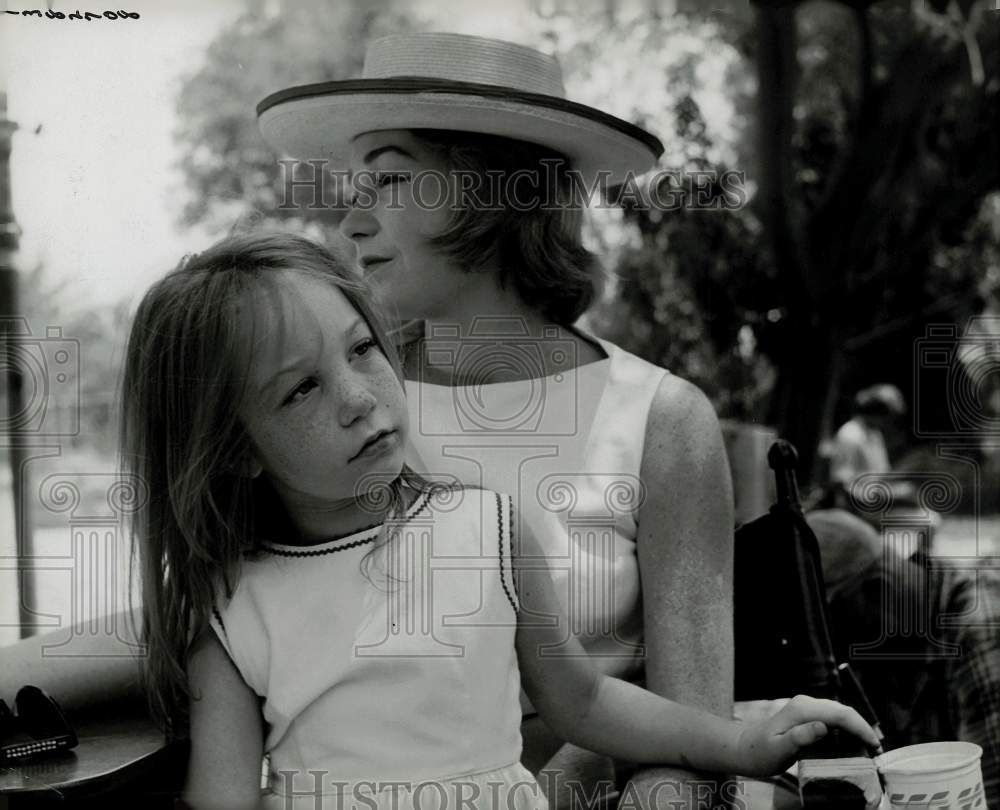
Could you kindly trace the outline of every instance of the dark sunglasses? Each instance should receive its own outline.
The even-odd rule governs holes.
[[[38,687],[24,686],[18,692],[15,699],[16,715],[12,712],[4,701],[0,699],[0,762],[30,757],[71,748],[78,744],[77,736],[55,701]]]

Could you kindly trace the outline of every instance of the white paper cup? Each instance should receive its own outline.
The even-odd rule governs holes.
[[[977,744],[966,742],[937,742],[904,747],[888,752],[875,759],[878,769],[885,782],[885,792],[889,808],[915,810],[986,810],[980,761],[983,749]]]

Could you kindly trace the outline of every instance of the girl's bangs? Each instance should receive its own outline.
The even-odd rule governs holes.
[[[228,349],[232,354],[234,377],[241,393],[239,405],[244,402],[249,390],[254,357],[258,355],[263,345],[272,345],[280,352],[285,341],[288,328],[288,319],[286,315],[286,296],[293,294],[293,288],[282,283],[278,273],[260,273],[255,276],[253,281],[229,301],[229,314],[234,327],[232,331],[234,342]]]

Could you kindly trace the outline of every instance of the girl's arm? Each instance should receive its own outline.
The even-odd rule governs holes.
[[[532,614],[522,611],[518,615],[517,648],[523,687],[545,722],[561,737],[582,747],[634,762],[669,763],[710,771],[754,775],[776,774],[793,762],[799,749],[823,737],[827,725],[839,725],[877,747],[878,741],[873,729],[852,709],[838,703],[801,696],[793,699],[775,716],[761,723],[746,723],[723,718],[666,699],[627,682],[598,673],[578,640],[566,637],[567,619],[562,613],[550,579],[544,576],[521,577],[517,574],[527,568],[537,568],[543,557],[536,540],[529,534],[520,537],[521,554],[515,562],[515,574],[522,599],[532,606]],[[539,619],[539,614],[559,617],[555,627]]]
[[[190,714],[191,753],[184,798],[191,808],[230,808],[244,810],[257,807],[260,799],[261,768],[263,752],[263,726],[258,697],[246,684],[212,630],[206,630],[195,644],[188,662],[188,675],[192,696]]]
[[[643,607],[646,687],[653,693],[730,718],[733,694],[733,499],[730,472],[718,422],[712,405],[697,387],[673,375],[665,376],[653,401],[647,420],[640,476],[646,486],[647,497],[639,512],[637,546]],[[671,768],[653,767],[633,773],[631,785],[640,797],[661,785],[672,784],[675,789],[659,791],[665,801],[687,799],[691,807],[702,806],[704,799],[694,793],[705,788],[697,775]]]

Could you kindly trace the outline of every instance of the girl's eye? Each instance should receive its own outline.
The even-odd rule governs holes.
[[[376,173],[376,186],[380,188],[396,183],[408,182],[410,179],[410,172],[396,172],[386,171]]]
[[[366,338],[355,345],[353,350],[356,355],[363,358],[370,354],[372,350],[379,351],[379,344],[372,338]]]
[[[315,378],[309,377],[298,384],[289,394],[281,405],[289,405],[299,401],[313,389],[317,384]]]

